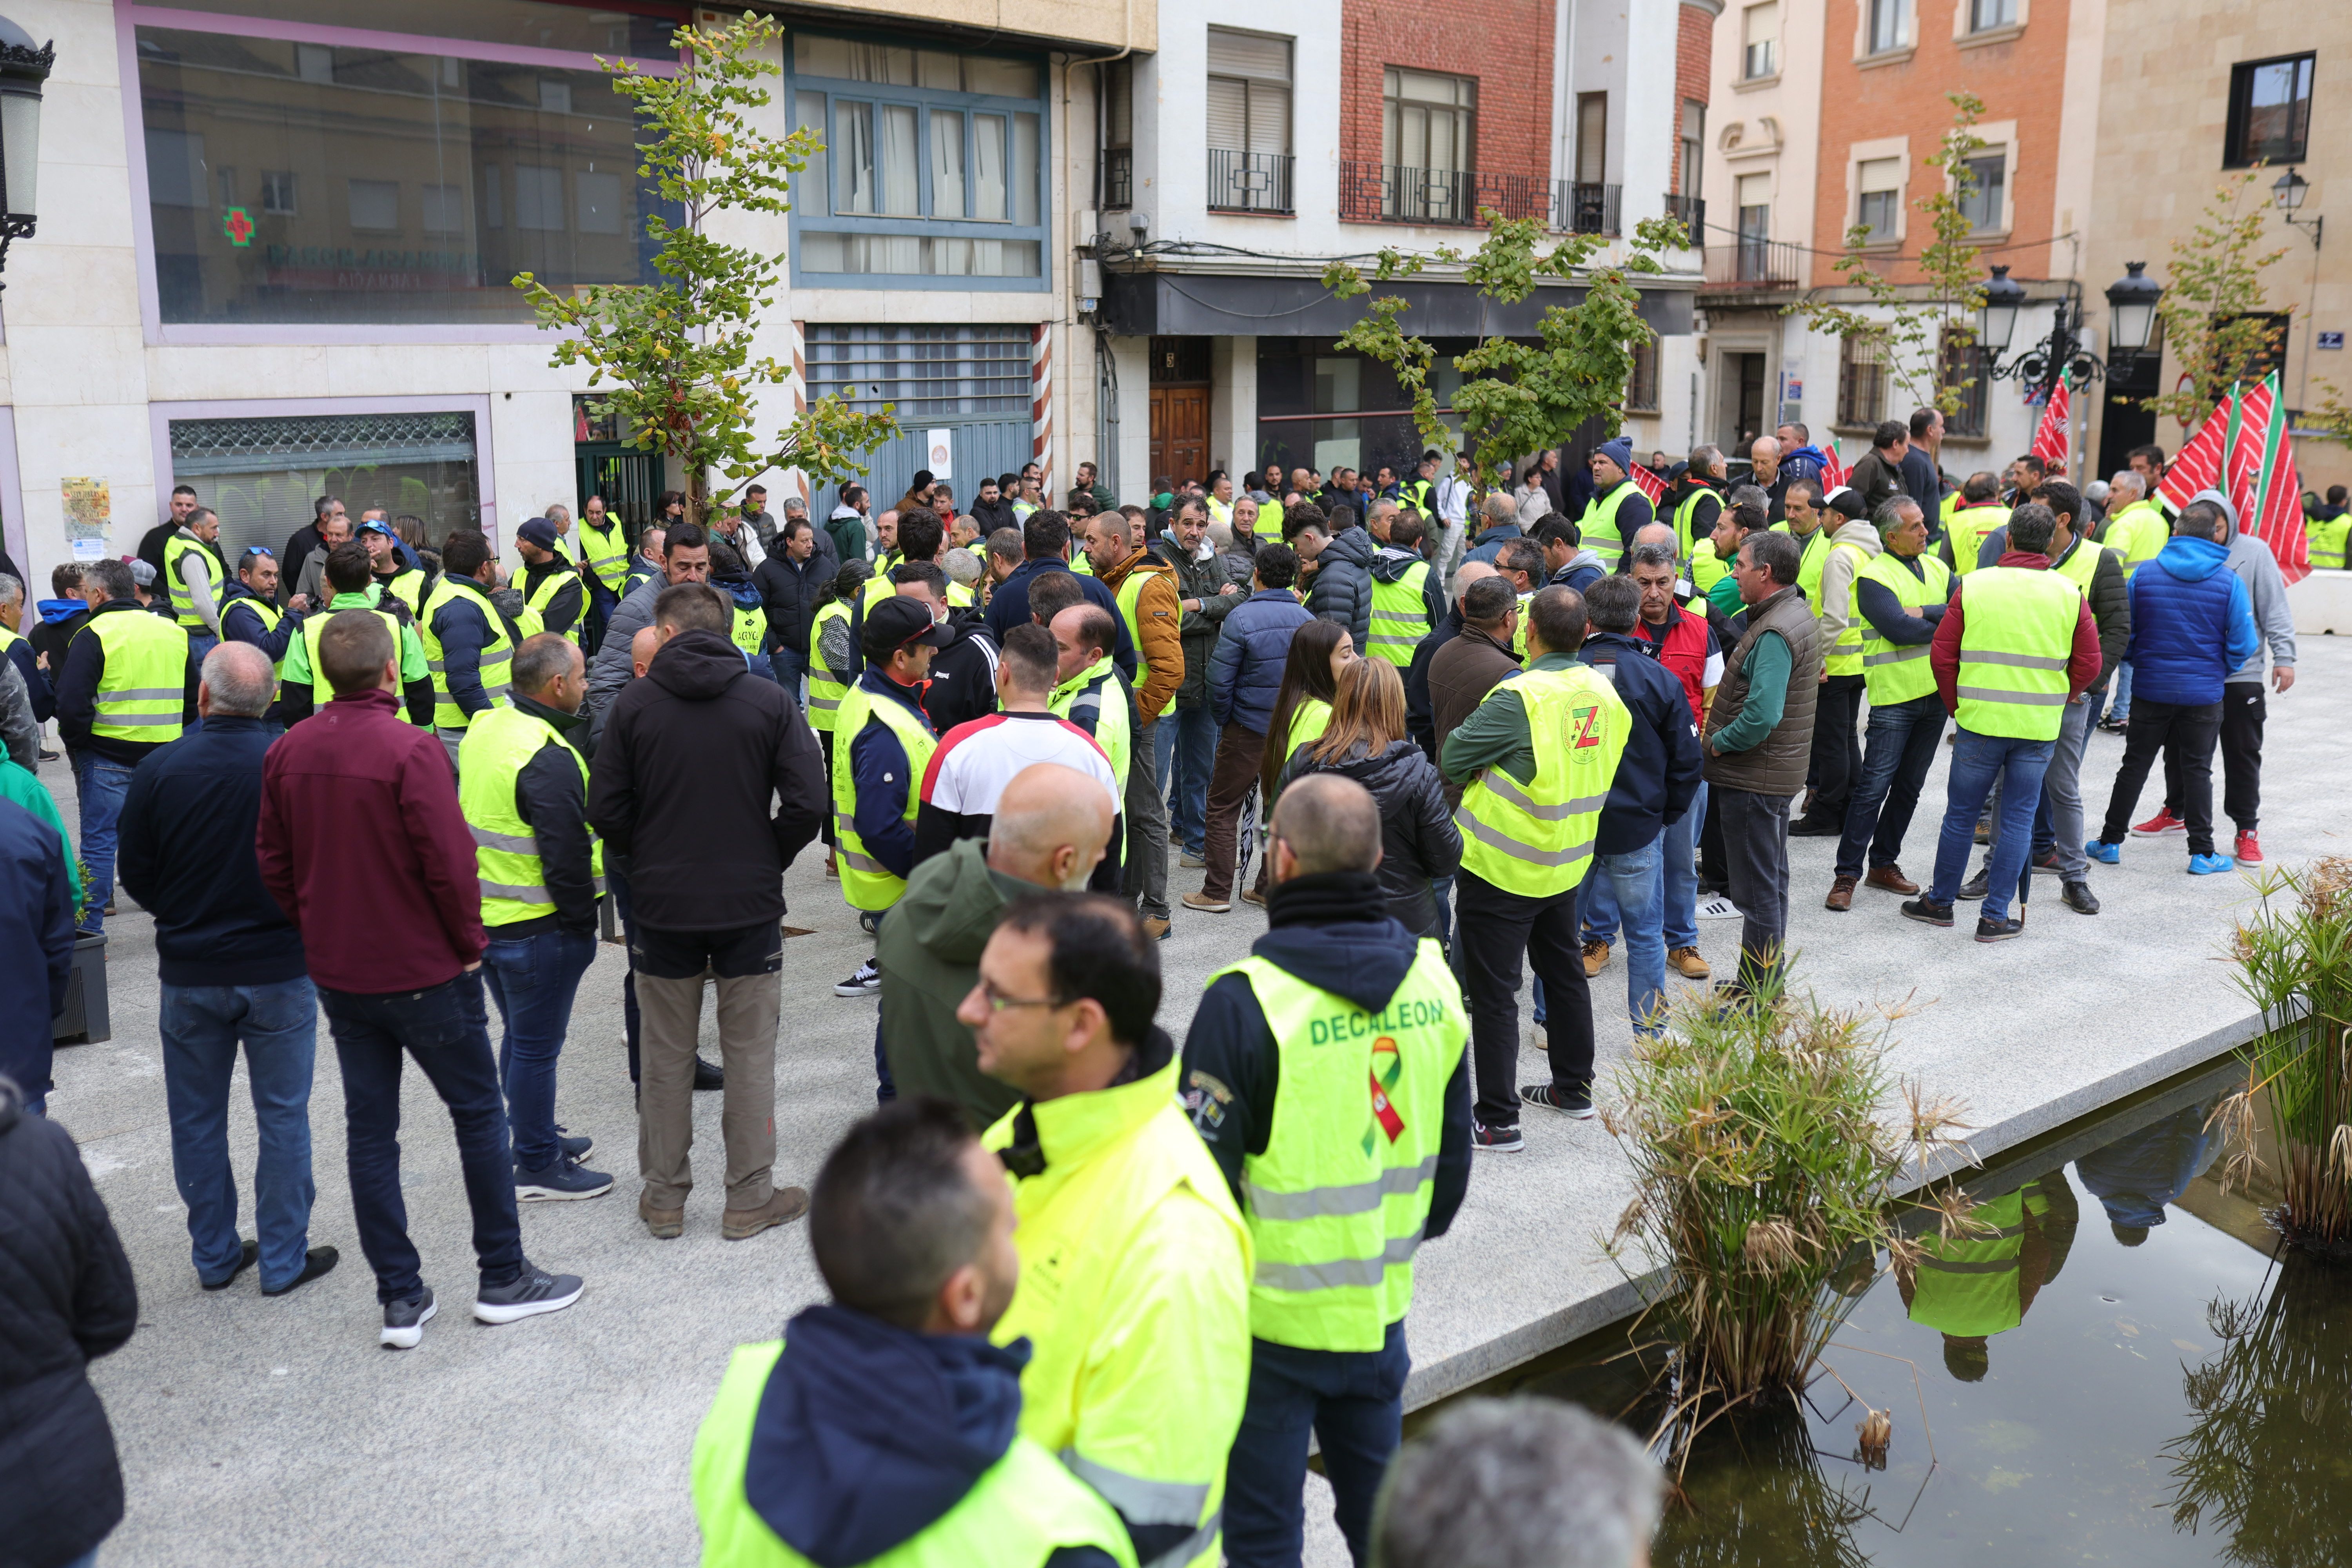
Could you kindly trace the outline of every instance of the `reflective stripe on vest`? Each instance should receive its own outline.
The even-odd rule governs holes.
[[[834,678],[824,660],[821,646],[822,632],[828,622],[848,619],[848,605],[836,599],[823,605],[812,619],[808,653],[808,674],[809,689],[808,719],[813,730],[834,731],[839,705],[846,691],[846,683]]]
[[[76,636],[88,635],[97,637],[105,658],[94,703],[93,737],[156,744],[179,739],[183,730],[189,645],[187,629],[143,610],[93,613]]]
[[[1113,666],[1105,656],[1055,689],[1049,701],[1049,712],[1090,731],[1124,789],[1128,777],[1131,752],[1130,708]]]
[[[543,863],[537,836],[517,808],[516,793],[520,772],[546,745],[561,746],[579,766],[583,810],[590,778],[587,762],[544,720],[503,702],[477,716],[460,744],[458,794],[461,809],[476,844],[482,921],[486,927],[504,926],[552,913],[553,899],[545,885]],[[597,896],[604,891],[603,845],[592,836],[592,879]]]
[[[1367,654],[1381,658],[1402,669],[1411,664],[1417,645],[1430,631],[1430,617],[1425,591],[1430,568],[1425,562],[1415,561],[1392,582],[1373,578]]]
[[[2018,1190],[1979,1204],[1970,1217],[1990,1230],[1948,1240],[1933,1229],[1920,1238],[1922,1250],[1915,1273],[1913,1296],[1907,1310],[1910,1320],[1959,1339],[1988,1336],[2019,1326],[2023,1313],[2021,1274],[2026,1225],[2026,1194]]]
[[[554,600],[567,584],[578,584],[576,574],[559,568],[546,573],[526,599],[526,608],[539,616],[541,626],[526,635],[534,635],[545,628],[545,617]],[[583,616],[575,613],[573,620],[563,635],[576,643],[581,636]]]
[[[446,677],[445,651],[432,624],[441,608],[455,600],[468,603],[480,612],[489,635],[478,654],[478,673],[482,689],[494,705],[511,685],[509,668],[514,646],[501,616],[476,584],[462,588],[446,574],[437,579],[418,618],[418,626],[436,697],[435,725],[442,729],[462,729],[468,724],[468,714],[451,694]]]
[[[2111,519],[2106,531],[2108,547],[2119,550],[2123,557],[2122,565],[2126,580],[2135,575],[2141,566],[2159,554],[2170,533],[2170,521],[2155,502],[2144,499],[2122,509]]]
[[[178,624],[187,629],[209,632],[211,628],[197,611],[184,574],[184,562],[192,551],[202,559],[215,615],[219,613],[226,586],[226,574],[217,557],[201,542],[183,532],[167,538],[163,549],[168,600]]]
[[[372,614],[385,623],[393,640],[393,658],[396,666],[404,665],[401,622],[392,611],[351,605],[336,610],[331,601],[326,613],[312,613],[302,621],[299,635],[303,641],[315,709],[323,709],[333,691],[324,677],[320,663],[320,639],[329,623],[339,616],[349,614]],[[404,698],[399,700],[401,721],[408,721]]]
[[[1244,1157],[1242,1184],[1255,1257],[1251,1298],[1251,1332],[1256,1339],[1307,1350],[1367,1352],[1381,1348],[1387,1326],[1404,1317],[1412,1298],[1412,1260],[1427,1224],[1442,1133],[1444,1087],[1461,1059],[1469,1031],[1461,990],[1436,942],[1424,939],[1402,984],[1377,1015],[1255,956],[1219,972],[1246,974],[1278,1050],[1277,1100],[1282,1109],[1264,1152]]]
[[[1958,721],[1964,728],[1981,734],[2032,740],[2053,740],[2059,732],[2069,694],[2068,667],[2083,597],[2072,582],[2052,572],[2016,567],[1984,568],[1969,578],[1962,600],[1965,615],[1957,679]]]
[[[586,567],[599,584],[616,594],[621,591],[629,568],[625,525],[607,514],[609,527],[599,531],[584,515],[579,521],[581,546]]]
[[[999,1458],[978,1476],[964,1494],[933,1520],[873,1560],[866,1568],[1036,1568],[1064,1550],[1091,1547],[1118,1568],[1137,1568],[1134,1546],[1111,1501],[1030,1438],[1016,1436]],[[737,1568],[804,1568],[811,1561],[788,1546],[747,1500],[746,1479],[759,1410],[786,1346],[782,1340],[737,1347],[696,1438],[692,1457],[692,1489],[706,1563]]]
[[[1613,572],[1627,545],[1617,521],[1617,513],[1628,497],[1641,494],[1640,488],[1628,479],[1611,490],[1605,498],[1597,498],[1587,505],[1579,524],[1582,547],[1591,549],[1601,557],[1605,570]]]
[[[911,826],[919,810],[921,782],[937,745],[937,737],[925,718],[898,700],[877,700],[861,682],[848,689],[837,710],[832,778],[832,795],[836,843],[836,861],[845,901],[861,911],[877,911],[892,908],[905,890],[905,882],[868,854],[854,823],[857,801],[852,764],[853,744],[871,719],[878,719],[893,732],[906,754],[908,769],[903,820]]]
[[[1462,867],[1507,892],[1528,897],[1550,897],[1579,886],[1588,869],[1599,816],[1630,732],[1629,712],[1611,683],[1580,663],[1563,669],[1529,669],[1496,686],[1485,702],[1507,690],[1517,694],[1526,712],[1537,763],[1535,780],[1523,786],[1498,766],[1489,766],[1465,790],[1454,820],[1465,841]]]
[[[1144,643],[1139,625],[1139,599],[1145,584],[1158,575],[1131,568],[1116,593],[1115,599],[1121,616],[1125,621],[1138,658],[1134,689],[1139,694],[1150,683],[1150,666],[1143,652]],[[1176,705],[1176,690],[1172,689],[1164,705],[1153,717],[1155,721],[1173,710]]]
[[[1936,689],[1928,642],[1898,646],[1881,637],[1874,627],[1866,630],[1861,656],[1867,696],[1874,709],[1925,697]],[[1919,608],[1949,601],[1952,573],[1940,560],[1925,554],[1915,559],[1926,578],[1916,577],[1892,552],[1882,552],[1864,566],[1856,580],[1869,579],[1887,588],[1906,608]]]

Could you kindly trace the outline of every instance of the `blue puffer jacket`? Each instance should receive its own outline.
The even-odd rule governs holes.
[[[2261,640],[2244,584],[2229,569],[2225,547],[2212,541],[2176,534],[2168,541],[2151,567],[2130,579],[2132,634],[2126,656],[2133,665],[2135,695],[2159,701],[2197,707],[2222,700],[2224,678],[2261,649]]]
[[[1298,627],[1315,618],[1287,590],[1266,590],[1254,594],[1226,616],[1210,664],[1209,694],[1212,715],[1219,725],[1236,723],[1262,735],[1269,729],[1292,638]]]

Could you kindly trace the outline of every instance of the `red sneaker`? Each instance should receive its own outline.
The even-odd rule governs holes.
[[[2263,860],[2257,834],[2250,829],[2237,834],[2234,847],[2235,859],[2242,865],[2262,864]]]
[[[2167,809],[2160,809],[2156,816],[2140,824],[2134,826],[2130,830],[2132,837],[2149,837],[2184,834],[2188,831],[2185,822],[2176,817]]]

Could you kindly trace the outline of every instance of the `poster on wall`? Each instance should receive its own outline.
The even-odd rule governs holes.
[[[67,537],[75,561],[95,561],[109,555],[109,531],[110,521],[110,499],[108,480],[90,478],[65,478],[61,481]]]
[[[925,440],[928,455],[925,466],[930,470],[935,480],[952,483],[952,431],[948,429],[927,430]]]

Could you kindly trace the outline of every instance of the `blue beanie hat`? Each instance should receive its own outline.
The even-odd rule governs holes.
[[[1622,469],[1629,473],[1633,465],[1630,437],[1621,436],[1601,445],[1598,449],[1600,455],[1605,457]]]

